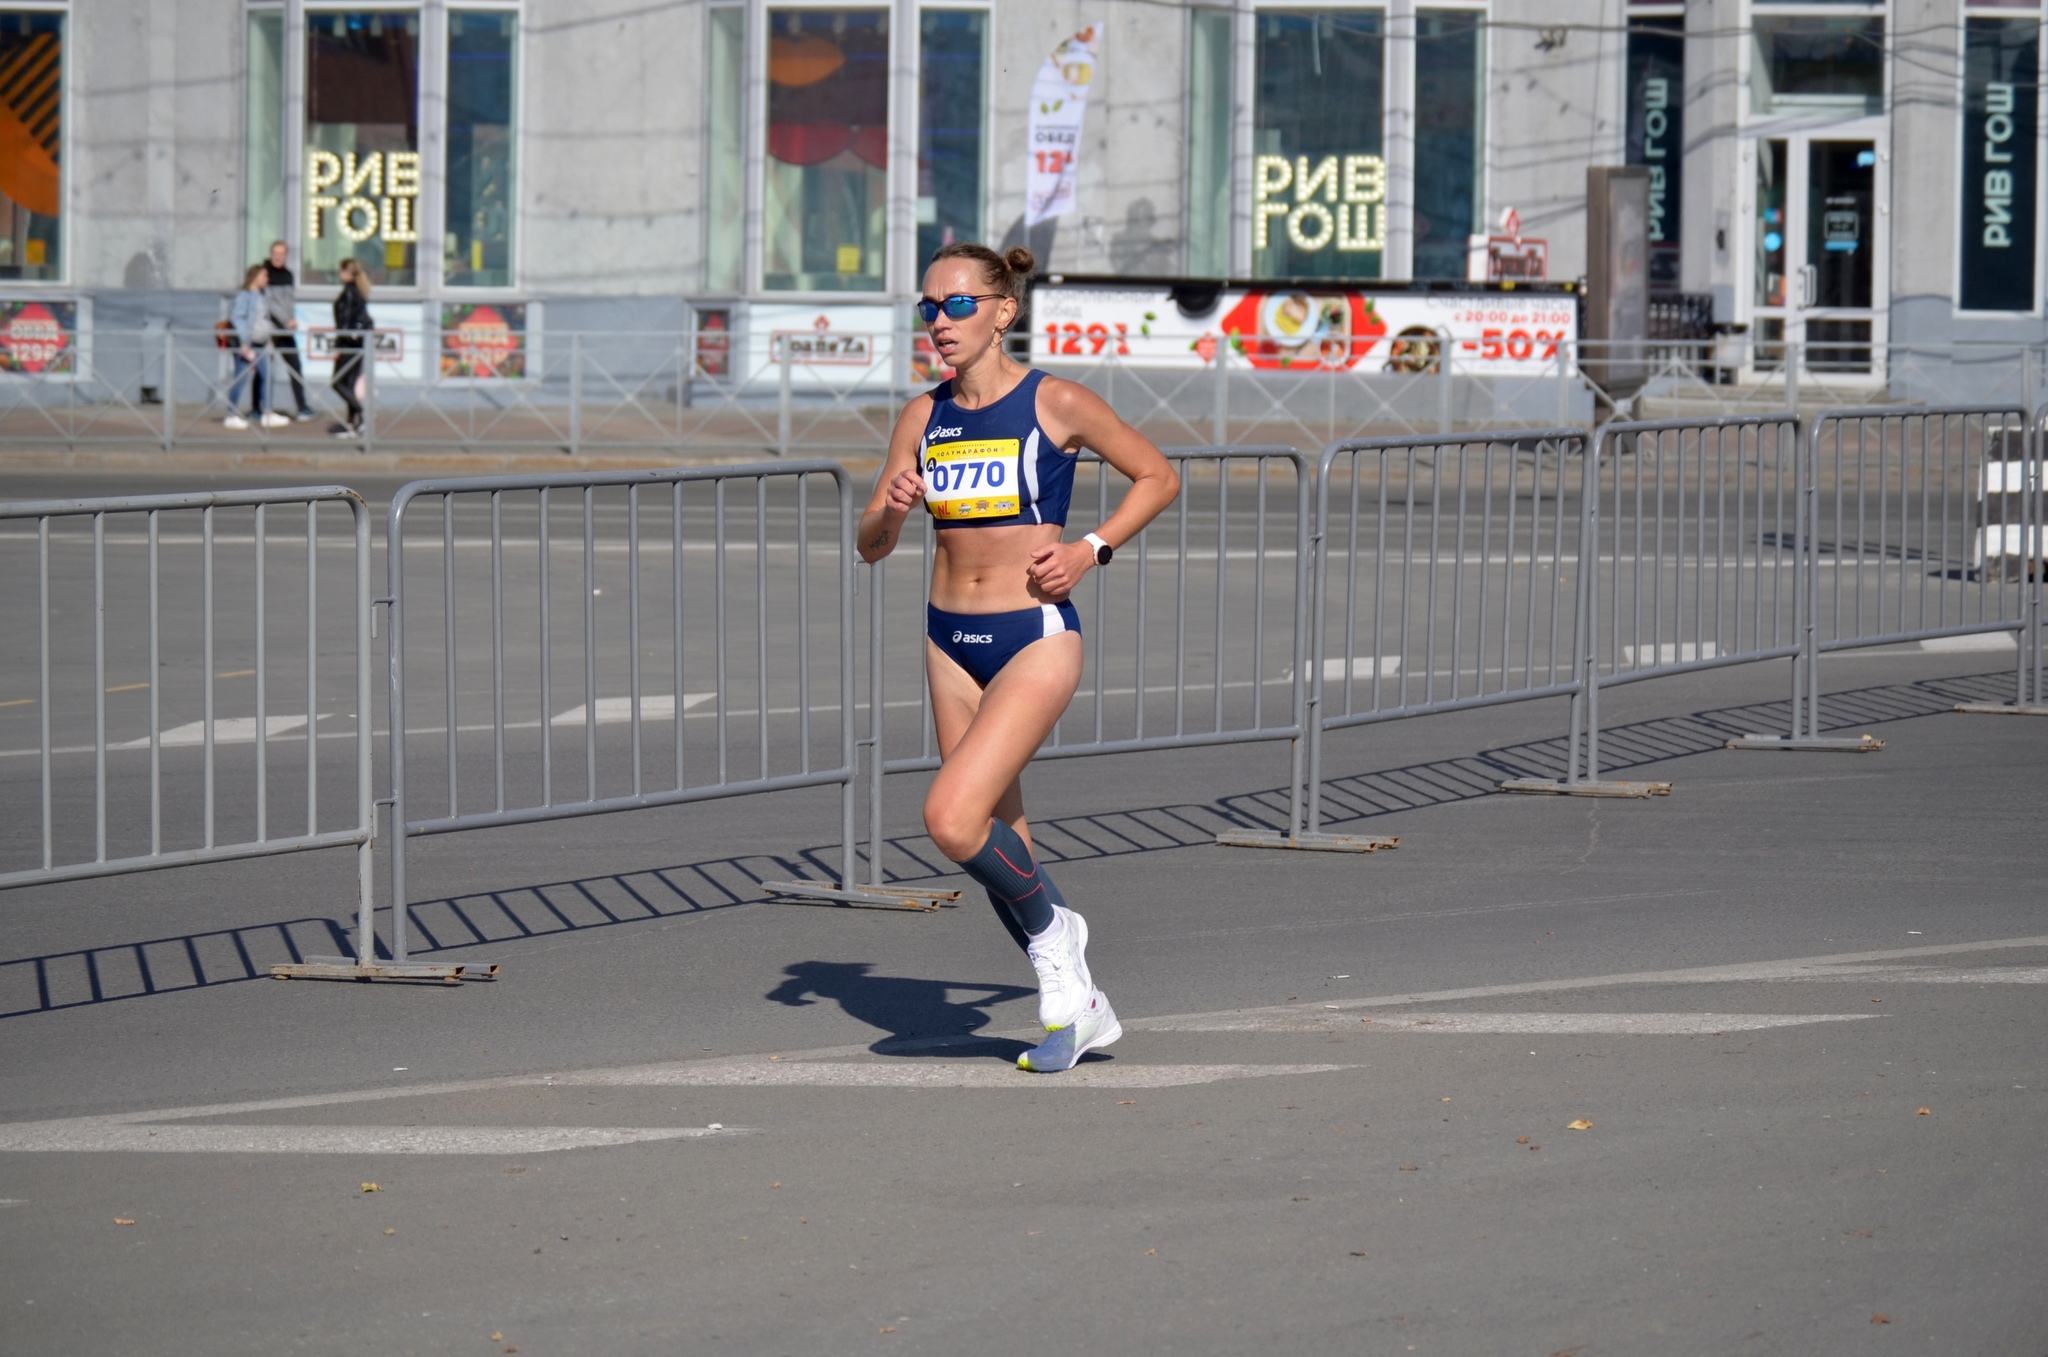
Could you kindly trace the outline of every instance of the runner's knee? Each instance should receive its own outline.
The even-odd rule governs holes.
[[[952,861],[959,862],[973,856],[988,839],[991,815],[984,809],[958,806],[949,800],[942,801],[934,795],[925,802],[924,817],[927,831],[935,846]]]

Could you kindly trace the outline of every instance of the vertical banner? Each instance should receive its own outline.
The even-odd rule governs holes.
[[[1627,63],[1625,164],[1643,166],[1650,172],[1648,225],[1650,284],[1653,290],[1678,290],[1681,286],[1680,249],[1685,45],[1683,17],[1631,17],[1627,42]]]
[[[2034,310],[2036,235],[2035,216],[2039,150],[2037,131],[2038,20],[1969,17],[1966,25],[1962,143],[1959,304],[1963,310],[2026,312]]]
[[[1089,26],[1063,41],[1043,64],[1032,86],[1028,126],[1029,154],[1025,223],[1026,227],[1073,212],[1075,205],[1075,167],[1088,94],[1099,56],[1100,26]]]

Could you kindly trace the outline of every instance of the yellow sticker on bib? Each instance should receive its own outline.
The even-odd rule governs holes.
[[[1020,486],[1020,441],[1015,438],[950,442],[926,446],[921,472],[926,480],[926,506],[935,519],[948,521],[1017,516],[1021,511]]]

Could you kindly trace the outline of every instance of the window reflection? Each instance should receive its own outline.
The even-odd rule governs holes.
[[[415,285],[420,179],[417,108],[418,15],[406,12],[316,13],[308,15],[307,109],[303,273],[306,282],[335,282],[341,259],[354,256],[376,284]]]
[[[448,15],[448,137],[446,235],[443,246],[445,280],[452,286],[510,287],[512,280],[514,50],[517,18],[513,14],[455,11]]]
[[[1874,17],[1758,16],[1753,19],[1755,50],[1752,72],[1752,104],[1758,113],[1818,110],[1867,113],[1881,112],[1883,88],[1884,20]]]
[[[888,12],[876,9],[846,10],[794,9],[769,11],[767,158],[764,177],[765,254],[763,283],[768,290],[880,290],[884,285],[888,132]]]
[[[63,15],[0,11],[0,279],[53,280],[61,277],[62,42]]]
[[[1264,277],[1379,277],[1384,246],[1385,166],[1382,157],[1383,23],[1377,10],[1301,11],[1261,10],[1257,16],[1256,80],[1252,222],[1254,274]]]

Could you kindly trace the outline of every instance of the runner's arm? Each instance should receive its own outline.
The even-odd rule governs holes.
[[[1174,501],[1180,490],[1180,478],[1156,444],[1123,421],[1105,401],[1078,382],[1049,378],[1040,386],[1041,422],[1069,449],[1089,448],[1131,481],[1131,487],[1113,513],[1093,531],[1113,548],[1121,548]],[[1030,575],[1050,596],[1063,597],[1095,563],[1094,548],[1084,541],[1045,546],[1034,552]]]
[[[892,432],[889,450],[869,503],[859,522],[856,545],[862,560],[871,564],[891,554],[900,537],[902,524],[909,513],[923,498],[926,487],[917,465],[918,441],[929,419],[932,406],[930,395],[920,395],[906,404]]]

